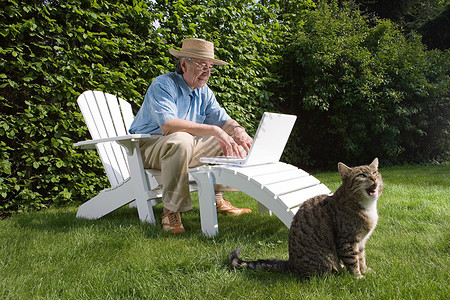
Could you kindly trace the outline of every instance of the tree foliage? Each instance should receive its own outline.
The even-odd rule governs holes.
[[[385,162],[398,163],[448,159],[449,123],[449,56],[448,52],[425,51],[418,36],[404,37],[399,29],[387,20],[372,26],[345,4],[340,8],[335,4],[316,4],[311,0],[173,0],[129,0],[125,1],[99,0],[5,0],[0,3],[0,154],[0,213],[4,215],[17,211],[84,201],[108,185],[102,166],[94,151],[74,149],[72,143],[90,138],[76,103],[77,97],[85,90],[96,89],[115,94],[133,103],[136,112],[151,81],[160,74],[174,70],[175,59],[168,53],[168,48],[179,47],[185,37],[198,37],[214,41],[216,48],[216,56],[231,63],[210,79],[209,84],[227,111],[253,133],[263,111],[270,110],[296,114],[300,117],[283,160],[300,166],[323,167],[342,161],[349,163],[364,163],[378,156]]]
[[[368,16],[375,16],[378,18],[388,19],[402,28],[406,33],[415,32],[419,32],[423,37],[422,41],[430,49],[439,49],[444,50],[450,48],[450,37],[448,31],[448,25],[450,21],[450,1],[446,0],[399,0],[395,1],[387,0],[354,0],[359,6],[361,11]]]
[[[144,1],[102,1],[78,0],[56,1],[9,0],[1,2],[0,19],[0,52],[0,99],[1,107],[0,126],[1,146],[0,209],[4,214],[18,210],[43,208],[49,205],[86,200],[108,185],[101,164],[94,151],[73,149],[74,142],[90,138],[76,103],[77,97],[85,90],[96,89],[119,95],[139,106],[152,79],[163,73],[174,70],[174,61],[167,51],[171,47],[179,47],[183,38],[195,36],[215,41],[218,56],[230,62],[230,67],[224,68],[220,77],[211,79],[211,84],[229,113],[251,129],[266,107],[271,108],[270,93],[264,86],[277,80],[277,76],[267,71],[266,63],[276,56],[277,45],[273,42],[277,24],[262,24],[256,15],[271,18],[269,12],[259,5],[251,1],[160,1],[156,3]]]
[[[147,79],[167,70],[164,58],[158,55],[162,41],[150,25],[156,19],[155,14],[149,11],[145,2],[134,1],[134,6],[121,1],[98,4],[94,1],[37,1],[3,1],[0,13],[1,22],[0,95],[1,106],[0,127],[1,145],[0,209],[4,212],[45,207],[51,204],[60,204],[88,198],[107,185],[103,171],[95,152],[76,151],[72,146],[74,142],[90,138],[76,103],[77,96],[86,89],[98,89],[112,92],[131,100],[139,100],[148,83]]]
[[[305,11],[300,18],[302,22],[292,42],[283,52],[283,88],[280,92],[286,100],[286,109],[300,115],[295,144],[291,147],[298,164],[326,167],[333,165],[338,161],[345,161],[351,164],[358,164],[372,159],[376,156],[382,157],[384,163],[421,162],[448,155],[449,95],[449,56],[438,51],[425,52],[418,36],[411,35],[408,40],[390,21],[379,21],[375,27],[369,27],[367,22],[356,10],[322,3],[314,10]]]
[[[427,45],[429,49],[436,49],[445,50],[450,48],[450,34],[448,28],[448,24],[450,24],[450,4],[448,4],[444,10],[438,15],[434,18],[429,20],[420,26],[417,30],[423,37],[422,39],[423,43]]]

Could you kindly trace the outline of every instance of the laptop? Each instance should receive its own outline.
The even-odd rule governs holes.
[[[279,161],[285,147],[297,117],[295,115],[291,115],[265,112],[263,115],[252,143],[250,150],[245,158],[228,157],[224,156],[208,157],[204,157],[200,158],[200,162],[208,164],[222,164],[240,166],[246,166],[280,162]]]

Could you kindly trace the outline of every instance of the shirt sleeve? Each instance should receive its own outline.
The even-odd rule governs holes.
[[[174,85],[163,84],[158,82],[151,86],[149,93],[149,105],[151,112],[152,117],[159,126],[163,125],[166,121],[177,118],[178,111],[176,103],[177,99],[174,98],[174,95],[177,95]]]

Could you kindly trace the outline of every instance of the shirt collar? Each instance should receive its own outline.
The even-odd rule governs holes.
[[[181,74],[176,73],[179,82],[179,86],[181,90],[183,97],[187,97],[190,94],[195,95],[199,96],[198,95],[200,88],[198,88],[194,90],[191,89],[184,80]]]
[[[176,73],[178,84],[181,91],[183,97],[187,97],[192,91],[185,81],[184,80],[181,74]]]

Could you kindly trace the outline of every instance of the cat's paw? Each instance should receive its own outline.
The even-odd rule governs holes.
[[[364,279],[365,277],[360,273],[358,274],[353,274],[351,275],[357,279]]]
[[[361,273],[357,274],[359,273],[353,274],[353,276],[358,279],[363,279],[366,277],[363,275],[371,274],[369,275],[374,275],[376,274],[375,271],[370,268],[365,268],[367,269],[361,270]]]
[[[369,268],[366,269],[362,271],[363,274],[367,274],[376,275],[376,273],[373,269]]]

